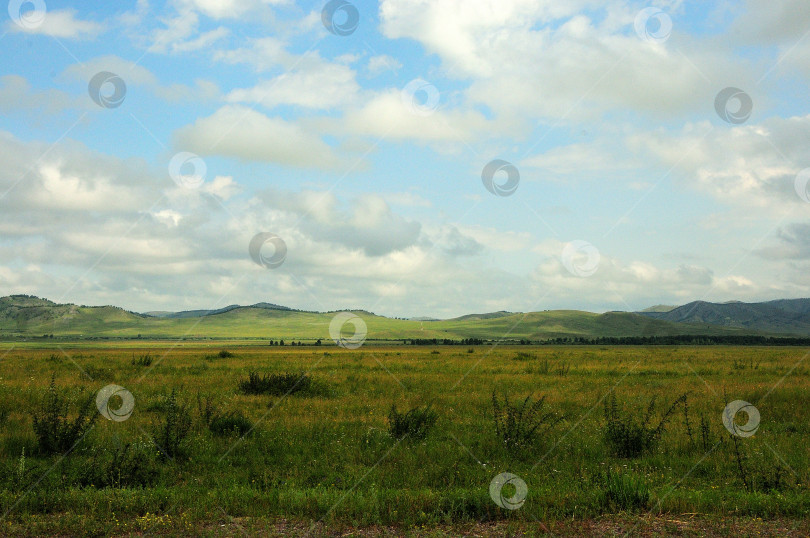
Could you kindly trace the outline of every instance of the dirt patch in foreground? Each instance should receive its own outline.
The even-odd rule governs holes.
[[[575,521],[561,521],[545,523],[520,521],[422,527],[372,527],[360,528],[318,524],[314,525],[286,521],[264,522],[246,519],[235,519],[202,528],[203,534],[214,536],[308,536],[341,537],[446,537],[455,536],[477,537],[500,536],[621,536],[644,537],[668,536],[701,537],[810,537],[810,521],[796,520],[767,520],[735,517],[723,518],[710,518],[689,514],[678,516],[640,517],[624,516]]]

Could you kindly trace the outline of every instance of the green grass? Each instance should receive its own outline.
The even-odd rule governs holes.
[[[21,299],[0,298],[0,337],[11,338],[53,336],[76,338],[147,338],[154,339],[255,338],[313,342],[320,339],[325,343],[332,343],[328,330],[334,314],[244,307],[214,315],[192,318],[163,318],[144,316],[110,306],[92,307],[69,305],[49,305],[42,300],[33,301],[37,306],[17,307],[10,304]],[[721,335],[750,334],[755,331],[693,323],[674,323],[625,312],[610,312],[602,314],[570,310],[557,310],[491,317],[469,316],[441,321],[414,321],[388,318],[361,311],[356,312],[366,323],[369,335],[377,340],[495,338],[506,333],[513,339],[542,339],[564,337],[698,335]]]
[[[593,520],[619,513],[642,517],[649,509],[670,519],[688,512],[711,518],[741,517],[798,521],[810,518],[810,498],[807,448],[810,369],[799,361],[807,349],[742,347],[521,347],[457,346],[432,355],[432,348],[410,346],[364,347],[357,350],[227,345],[234,356],[205,360],[220,349],[184,344],[165,353],[149,348],[64,347],[67,356],[43,349],[10,349],[0,361],[0,406],[7,414],[0,426],[0,513],[10,512],[0,522],[0,534],[122,534],[148,531],[194,533],[230,521],[290,521],[306,530],[313,521],[332,529],[389,524],[401,529],[503,522],[523,526]],[[116,423],[100,417],[67,458],[37,454],[31,414],[42,407],[52,375],[59,393],[76,401],[112,382],[127,388],[136,400],[130,419]],[[656,446],[631,457],[617,457],[605,441],[604,397],[615,393],[619,409],[642,416],[654,395],[660,402],[650,423],[656,425],[671,403],[688,392],[691,438],[681,407],[672,413]],[[566,419],[515,453],[496,433],[491,397],[495,389],[515,404],[545,396],[544,408]],[[252,371],[273,374],[302,371],[331,389],[327,395],[242,394],[238,385]],[[749,492],[742,483],[733,445],[721,421],[724,397],[756,403],[763,421],[755,436],[739,440]],[[430,408],[437,416],[429,434],[406,442],[389,433],[391,405],[403,410]],[[529,487],[524,506],[514,512],[498,508],[488,495],[490,480],[505,471],[519,475]],[[166,434],[170,407],[185,436]],[[133,354],[155,357],[149,369],[132,363]],[[168,458],[152,441],[175,448]],[[77,369],[104,374],[104,379],[82,376]],[[707,425],[707,451],[702,440],[701,417]],[[740,372],[734,362],[759,365]],[[562,364],[572,365],[564,377],[556,372]],[[520,350],[529,354],[522,360],[513,360]]]

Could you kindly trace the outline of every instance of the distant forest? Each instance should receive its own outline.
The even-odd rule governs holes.
[[[568,337],[540,340],[521,339],[517,340],[493,340],[471,339],[456,340],[448,339],[412,339],[404,341],[411,345],[480,345],[497,342],[522,345],[721,345],[750,346],[810,346],[810,337],[774,337],[754,335],[672,335],[668,336],[638,336],[616,337],[597,337],[593,338],[579,337]]]

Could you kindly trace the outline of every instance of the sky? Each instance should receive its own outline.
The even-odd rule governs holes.
[[[113,304],[135,311],[180,310],[269,302],[307,310],[365,309],[382,315],[450,317],[474,312],[573,309],[601,312],[691,302],[810,297],[810,100],[810,4],[805,0],[678,1],[574,0],[383,0],[379,1],[201,0],[74,2],[14,0],[0,22],[0,295],[22,293],[85,305]]]

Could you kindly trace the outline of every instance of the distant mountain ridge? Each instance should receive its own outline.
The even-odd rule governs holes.
[[[230,305],[219,309],[203,310],[195,310],[172,312],[163,311],[159,312],[148,312],[144,315],[149,315],[154,317],[179,319],[180,318],[193,318],[220,314],[241,308],[261,308],[271,310],[275,310],[294,311],[294,309],[288,307],[265,302],[262,302],[247,306],[237,305]]]
[[[677,308],[677,305],[665,305],[661,304],[659,305],[655,305],[644,309],[640,311],[641,313],[652,312],[668,312]]]
[[[498,318],[501,317],[510,316],[516,314],[515,312],[502,311],[493,312],[480,314],[471,314],[460,316],[455,318],[451,318],[451,321],[480,320]]]
[[[752,329],[765,332],[804,335],[810,334],[810,299],[782,299],[763,302],[750,303],[738,302],[714,303],[703,301],[695,301],[665,312],[653,311],[642,311],[637,313],[651,318],[678,323],[706,323],[718,326]]]
[[[385,317],[359,309],[350,311],[362,318],[367,327],[369,339],[388,340],[498,339],[506,335],[511,339],[541,340],[558,338],[643,337],[684,335],[695,336],[751,335],[764,336],[810,336],[810,299],[768,301],[764,303],[711,303],[698,301],[663,312],[659,306],[644,312],[608,312],[601,314],[575,310],[548,310],[524,313],[503,311],[465,315],[450,319],[432,321]],[[50,337],[77,338],[189,338],[193,339],[232,338],[303,340],[330,339],[330,325],[336,312],[310,312],[265,302],[247,306],[231,305],[218,309],[139,313],[112,306],[92,306],[62,304],[28,295],[0,297],[0,338]]]

